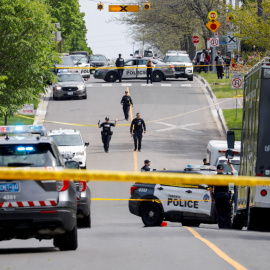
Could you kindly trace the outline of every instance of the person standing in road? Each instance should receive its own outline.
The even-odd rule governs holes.
[[[122,107],[123,105],[123,109],[124,115],[126,120],[128,121],[130,109],[130,105],[131,106],[133,107],[133,103],[131,98],[128,94],[128,92],[126,89],[125,94],[122,98],[121,103]]]
[[[147,85],[150,77],[150,82],[152,85],[153,80],[152,79],[152,68],[154,67],[152,62],[151,59],[148,59],[148,61],[146,65],[147,67]]]
[[[229,71],[230,67],[231,59],[229,55],[226,55],[225,62],[225,67],[226,79],[230,78],[229,77]]]
[[[147,171],[151,171],[150,164],[150,160],[146,160],[144,161],[144,165],[141,169],[141,172]]]
[[[124,65],[125,64],[124,60],[121,56],[121,54],[119,54],[119,56],[116,61],[116,66],[118,69],[117,68],[119,81],[120,83],[122,80],[123,71]]]
[[[212,202],[216,202],[215,203],[217,214],[217,220],[219,228],[231,229],[231,206],[229,192],[229,187],[227,186],[215,186],[213,192],[213,187],[209,187],[210,189],[210,193],[212,201]],[[223,175],[224,173],[224,167],[222,164],[218,164],[217,167],[217,174],[219,175]],[[235,170],[231,163],[228,160],[227,163],[230,167],[232,174],[235,174]]]
[[[141,146],[142,136],[143,132],[146,133],[146,126],[144,120],[140,118],[140,113],[137,113],[135,118],[132,120],[130,128],[130,133],[131,135],[133,131],[134,147],[134,151],[137,151],[137,146],[139,153],[141,150]]]
[[[223,75],[223,65],[224,61],[222,55],[221,56],[221,51],[219,51],[218,50],[217,55],[215,58],[215,62],[217,73],[217,75],[218,79],[222,79]]]
[[[109,117],[105,117],[105,123],[104,121],[101,125],[99,119],[98,126],[99,128],[103,128],[102,132],[101,130],[102,141],[104,146],[104,150],[107,154],[109,150],[109,145],[111,138],[112,134],[113,136],[113,131],[112,133],[111,128],[112,126],[115,127],[117,122],[117,119],[115,119],[115,123],[110,123],[109,121]]]

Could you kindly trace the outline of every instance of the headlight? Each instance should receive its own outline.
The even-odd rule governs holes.
[[[76,156],[83,156],[84,155],[84,151],[80,152],[76,152]]]
[[[56,86],[55,89],[57,90],[61,90],[61,86]]]
[[[85,86],[83,85],[79,85],[78,88],[78,90],[84,90],[85,88]]]

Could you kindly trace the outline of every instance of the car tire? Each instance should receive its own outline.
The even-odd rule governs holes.
[[[77,225],[76,221],[74,227],[71,231],[68,231],[64,234],[55,236],[54,239],[54,246],[59,248],[62,251],[72,250],[76,250],[78,246],[77,226]]]
[[[105,81],[110,82],[115,82],[118,78],[118,77],[117,73],[113,72],[109,72],[106,76]]]
[[[161,82],[162,81],[164,76],[162,72],[160,71],[154,71],[153,74],[153,81],[156,82]]]
[[[193,81],[193,76],[189,77],[188,76],[188,81]]]
[[[242,230],[244,226],[244,219],[241,215],[237,214],[233,217],[232,224],[232,229],[238,230]]]
[[[87,168],[86,164],[85,166],[81,166],[80,168],[86,170]]]
[[[53,100],[58,100],[60,99],[53,94]]]
[[[90,214],[87,216],[86,216],[83,218],[77,220],[78,224],[78,228],[91,228],[91,219]]]
[[[141,217],[143,222],[146,227],[160,226],[163,220],[163,218],[161,210],[157,203],[150,202],[146,202],[142,207],[141,213]]]
[[[87,99],[87,92],[85,92],[85,95],[81,98],[83,99]]]
[[[201,222],[200,221],[192,220],[185,220],[181,222],[182,224],[182,226],[197,227],[199,227]]]

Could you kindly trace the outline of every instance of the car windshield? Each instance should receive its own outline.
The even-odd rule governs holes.
[[[166,56],[164,60],[166,62],[186,62],[190,63],[191,62],[189,56],[181,56],[177,55],[179,56]]]
[[[225,175],[227,173],[231,173],[231,170],[227,163],[227,160],[219,160],[218,164],[222,164],[224,167],[224,171]],[[230,161],[232,164],[234,168],[238,173],[239,171],[239,165],[240,161],[238,160],[230,160]]]
[[[79,146],[83,145],[82,139],[80,135],[75,134],[73,135],[51,135],[51,136],[54,140],[58,147],[59,146]]]
[[[0,167],[38,167],[55,166],[59,166],[56,158],[55,158],[50,150],[50,146],[45,144],[41,145],[25,145],[22,144],[18,145],[2,145],[0,149]]]
[[[69,57],[63,57],[65,58],[61,58],[62,62],[62,65],[70,66],[74,66],[74,64],[71,58]]]
[[[80,74],[58,74],[58,81],[61,82],[77,81],[78,83],[78,81],[82,81],[82,78]]]
[[[73,55],[71,56],[72,60],[76,63],[79,62],[84,63],[88,63],[88,58],[84,56],[80,55]]]
[[[102,55],[94,55],[90,56],[90,61],[107,61],[106,57]]]

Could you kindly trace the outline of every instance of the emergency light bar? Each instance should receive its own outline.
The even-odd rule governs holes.
[[[46,132],[46,130],[44,126],[40,125],[15,125],[13,126],[0,126],[0,135],[17,134],[29,133],[30,134],[40,134],[41,136],[45,136]]]
[[[220,150],[217,152],[221,153],[226,154],[227,150]],[[240,154],[240,152],[238,151],[233,151],[234,154]]]
[[[211,165],[194,165],[190,164],[186,166],[185,169],[186,170],[207,170],[216,171],[216,167]]]

